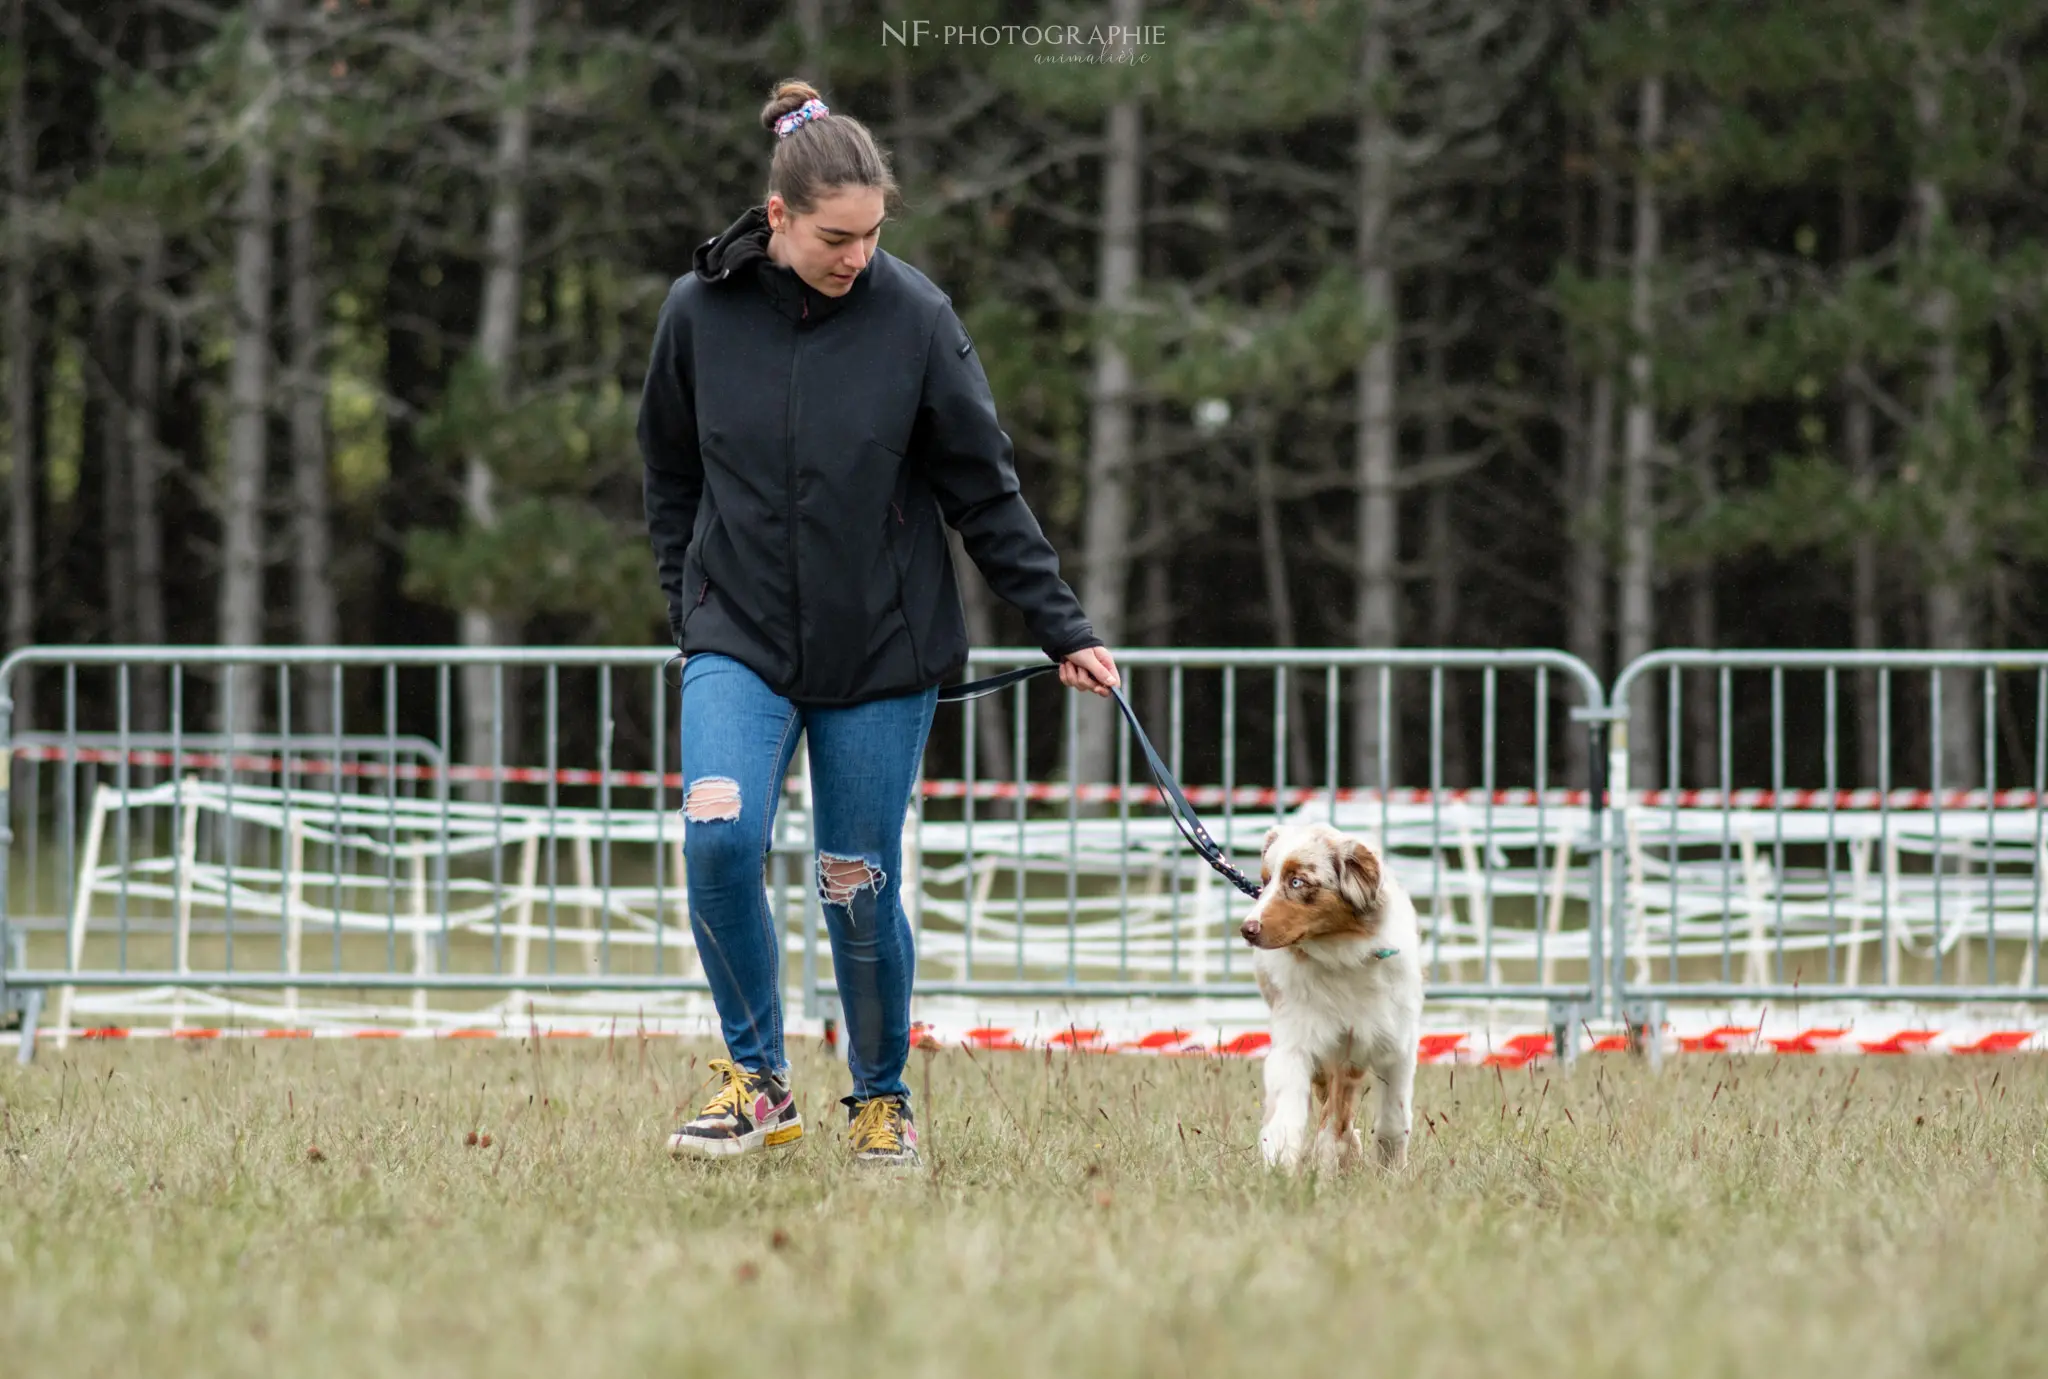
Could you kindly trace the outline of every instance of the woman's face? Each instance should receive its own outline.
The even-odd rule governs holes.
[[[819,292],[835,297],[848,291],[873,258],[884,216],[884,197],[880,190],[864,187],[842,187],[817,200],[811,212],[798,216],[779,195],[771,195],[766,207],[772,231],[768,253],[774,261],[788,267]]]

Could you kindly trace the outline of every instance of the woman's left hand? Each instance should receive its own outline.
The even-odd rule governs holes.
[[[1090,691],[1102,697],[1108,697],[1112,689],[1120,686],[1121,681],[1111,654],[1106,647],[1096,646],[1074,652],[1061,661],[1059,671],[1060,682],[1070,688]]]

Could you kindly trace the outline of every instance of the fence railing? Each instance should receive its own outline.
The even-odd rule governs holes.
[[[1622,670],[1610,696],[1585,665],[1556,651],[1121,650],[1130,701],[1218,840],[1241,866],[1254,866],[1265,828],[1283,816],[1318,816],[1374,840],[1418,900],[1432,1002],[1540,1012],[1551,1030],[1676,1002],[2038,1002],[2048,842],[2048,653],[1657,652]],[[700,1020],[709,1008],[686,905],[675,673],[665,649],[31,648],[0,662],[0,1021],[39,997],[58,1036],[99,1023],[472,1026],[509,1021]],[[919,999],[974,1011],[1168,1003],[1188,1019],[1259,1019],[1234,894],[1184,845],[1112,706],[1043,681],[940,710],[905,831],[905,897],[917,943]],[[836,997],[811,854],[808,763],[798,755],[763,865],[792,1001],[813,1021],[833,1018]],[[1040,659],[1035,650],[977,653],[971,675]],[[15,689],[32,680],[38,720],[14,722]]]
[[[29,648],[0,666],[0,923],[21,940],[1,979],[12,990],[54,991],[58,1031],[88,1022],[391,1021],[427,1026],[498,1020],[536,1008],[557,1019],[658,1018],[706,1008],[684,894],[677,694],[665,650]],[[1421,910],[1433,993],[1440,999],[1535,1002],[1560,1019],[1597,1001],[1606,938],[1600,684],[1587,668],[1555,651],[1121,651],[1131,701],[1227,852],[1252,867],[1268,824],[1304,810],[1376,839],[1400,869]],[[1113,705],[1042,682],[941,710],[906,830],[906,900],[917,941],[920,997],[964,1001],[1173,1001],[1181,1007],[1257,1005],[1234,897],[1177,835]],[[781,931],[792,995],[812,1018],[830,1018],[835,995],[810,857],[807,760],[800,755],[781,802],[764,876]],[[46,722],[12,723],[13,689],[30,676]],[[975,675],[1040,657],[997,649],[975,656]]]
[[[1610,748],[1623,864],[1614,875],[1611,989],[1620,1003],[1692,1000],[1763,1002],[2037,1003],[2048,999],[2040,972],[2048,830],[2048,652],[1714,652],[1673,650],[1642,657],[1616,679],[1612,699],[1620,713]],[[1643,722],[1662,729],[1656,782],[1630,779],[1645,757],[1629,736]]]

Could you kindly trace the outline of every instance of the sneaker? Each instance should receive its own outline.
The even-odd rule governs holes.
[[[864,1100],[849,1096],[841,1100],[849,1108],[850,1124],[849,1134],[855,1162],[865,1164],[916,1168],[921,1162],[917,1149],[917,1129],[907,1101],[892,1095]]]
[[[723,1059],[710,1061],[709,1069],[724,1076],[724,1085],[696,1118],[679,1128],[668,1140],[671,1154],[705,1157],[733,1157],[796,1143],[804,1130],[789,1086],[769,1074],[752,1072]]]

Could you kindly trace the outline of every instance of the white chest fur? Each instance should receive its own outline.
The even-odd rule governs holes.
[[[1362,1069],[1391,1051],[1400,1039],[1414,1037],[1420,1013],[1421,989],[1419,962],[1412,935],[1406,948],[1390,944],[1382,936],[1371,940],[1312,941],[1294,949],[1256,952],[1253,962],[1270,994],[1273,1046],[1307,1057],[1319,1066],[1340,1062]],[[1394,955],[1376,959],[1366,949],[1396,946]]]

